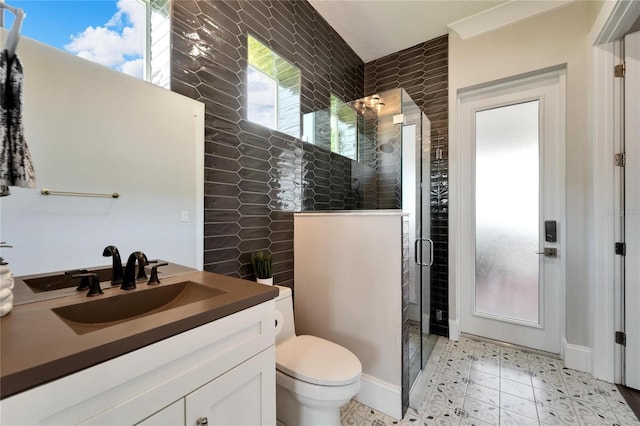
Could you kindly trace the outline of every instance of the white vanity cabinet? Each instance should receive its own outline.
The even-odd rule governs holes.
[[[205,418],[209,426],[254,425],[273,425],[273,403],[275,384],[275,351],[271,348],[253,357],[180,400],[161,410],[138,424],[142,426],[168,426],[187,425],[196,426],[203,423]]]
[[[206,418],[209,425],[244,425],[275,424],[275,339],[274,321],[275,302],[270,300],[262,303],[62,378],[4,399],[0,403],[0,423],[10,425],[84,424],[89,425],[197,425],[198,419]]]
[[[275,412],[272,408],[275,401],[275,350],[268,350],[259,354],[194,392],[188,395],[185,400],[186,425],[197,425],[199,420],[205,418],[209,426],[254,425],[272,425],[275,421]]]

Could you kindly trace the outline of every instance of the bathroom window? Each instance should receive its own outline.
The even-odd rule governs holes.
[[[248,69],[248,88],[249,92],[248,113],[249,120],[273,129],[278,129],[277,117],[278,101],[278,81],[249,64]]]
[[[248,40],[247,97],[247,119],[254,122],[295,137],[300,137],[300,88],[301,74],[299,69],[281,57],[255,38],[249,34]]]
[[[23,21],[21,34],[28,37],[70,53],[133,76],[168,88],[170,79],[170,0],[138,0],[100,1],[65,0],[35,1],[31,0],[12,0],[7,3],[24,10],[27,16]],[[12,13],[4,11],[2,25],[10,29],[15,18]]]

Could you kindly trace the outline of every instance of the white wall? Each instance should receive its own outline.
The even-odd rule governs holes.
[[[459,230],[456,225],[456,217],[468,213],[459,209],[460,200],[471,195],[458,192],[457,170],[459,166],[456,159],[458,152],[457,129],[457,92],[462,89],[504,78],[563,64],[567,67],[566,179],[567,231],[566,252],[567,271],[566,290],[566,340],[575,345],[590,346],[590,303],[588,267],[591,261],[589,255],[590,237],[592,228],[591,207],[592,188],[591,171],[591,149],[589,141],[589,81],[590,53],[588,37],[594,18],[594,9],[602,6],[595,2],[583,2],[579,1],[559,9],[488,33],[464,40],[455,34],[450,34],[449,47],[450,193],[450,303],[450,318],[455,322],[459,316],[456,269],[458,265],[456,241]]]
[[[25,131],[33,159],[37,178],[37,189],[11,188],[12,195],[0,198],[1,216],[1,238],[15,247],[1,252],[16,275],[110,264],[110,259],[102,257],[103,247],[112,244],[118,246],[124,259],[134,250],[142,250],[151,258],[159,258],[202,269],[203,167],[204,107],[201,103],[23,37],[18,47],[25,71],[24,114]],[[57,196],[42,196],[40,188],[55,190],[121,194],[119,199]],[[182,211],[188,212],[188,222],[181,221]]]
[[[315,335],[337,343],[349,349],[360,359],[363,369],[362,389],[355,399],[365,404],[394,417],[401,418],[401,399],[402,279],[402,211],[356,212],[303,213],[294,215],[294,242],[295,276],[294,309],[297,334]]]

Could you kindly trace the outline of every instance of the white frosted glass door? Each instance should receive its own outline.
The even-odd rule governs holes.
[[[476,253],[475,266],[475,313],[539,324],[539,306],[540,258],[538,254],[540,219],[539,100],[475,112],[476,129],[475,206]]]
[[[566,249],[564,148],[565,108],[565,72],[561,69],[471,90],[458,96],[460,125],[458,162],[459,192],[457,211],[457,236],[454,240],[458,257],[456,264],[456,279],[459,285],[460,332],[554,353],[560,353]]]

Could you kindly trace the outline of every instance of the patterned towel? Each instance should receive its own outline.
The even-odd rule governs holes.
[[[0,55],[0,193],[9,192],[3,187],[14,186],[29,188],[35,187],[35,173],[24,133],[22,114],[22,94],[23,72],[22,65],[17,55],[10,58],[6,49]]]

